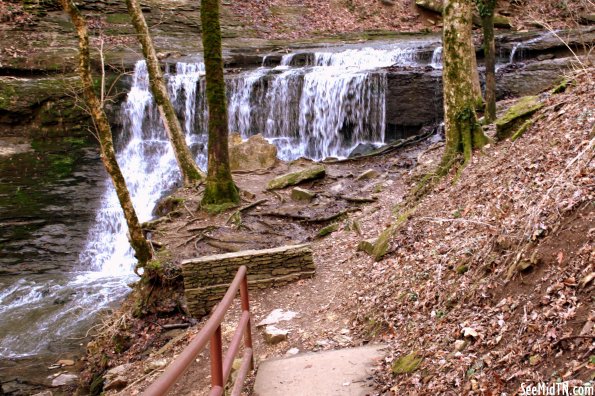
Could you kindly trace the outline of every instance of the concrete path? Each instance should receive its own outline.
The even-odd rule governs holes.
[[[373,389],[365,379],[370,376],[372,367],[377,360],[385,356],[384,345],[374,345],[362,347],[313,353],[298,354],[292,357],[267,360],[259,365],[254,387],[254,395],[259,396],[364,396],[372,393]]]

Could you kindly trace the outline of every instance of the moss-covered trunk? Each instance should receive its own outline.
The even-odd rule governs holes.
[[[485,57],[486,75],[485,102],[485,118],[488,123],[494,122],[496,115],[496,100],[495,55],[494,18],[495,0],[476,0],[479,13],[482,21],[483,37],[483,45]]]
[[[174,108],[169,97],[163,76],[152,40],[138,0],[126,0],[126,4],[139,40],[141,44],[149,75],[150,87],[168,135],[173,147],[176,159],[181,171],[185,185],[190,185],[202,180],[204,175],[198,168],[186,143],[184,134],[180,123],[175,113]]]
[[[445,173],[458,157],[459,153],[463,154],[465,163],[471,158],[473,148],[482,147],[488,140],[478,124],[475,110],[476,106],[476,97],[473,87],[473,74],[475,53],[471,38],[472,8],[472,0],[446,0],[444,9],[443,52],[444,62],[443,71],[446,148],[440,172]]]
[[[130,241],[139,262],[138,266],[142,267],[152,259],[152,250],[147,240],[145,239],[128,191],[125,180],[118,165],[113,144],[111,128],[101,103],[94,91],[90,63],[88,31],[86,22],[72,0],[60,0],[63,8],[69,15],[76,29],[79,41],[79,73],[82,83],[84,97],[92,117],[99,139],[102,161],[115,186],[116,192],[126,220],[129,231]]]
[[[228,123],[221,39],[219,0],[201,0],[201,14],[202,40],[204,51],[204,58],[206,73],[206,91],[209,116],[208,123],[208,169],[206,186],[202,202],[203,205],[217,205],[240,202],[238,191],[232,179],[229,163],[228,138]]]

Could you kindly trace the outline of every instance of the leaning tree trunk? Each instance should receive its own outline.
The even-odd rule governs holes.
[[[173,106],[169,97],[163,76],[152,40],[138,0],[126,0],[127,7],[137,34],[138,39],[141,44],[149,75],[150,86],[166,130],[173,147],[176,159],[181,171],[185,185],[190,185],[203,179],[204,175],[198,168],[186,143],[184,134],[180,123],[177,117]]]
[[[471,157],[473,149],[481,147],[488,141],[478,123],[475,110],[476,100],[472,83],[474,50],[471,38],[472,4],[473,0],[446,0],[444,8],[443,48],[443,57],[444,61],[443,70],[444,98],[445,127],[446,133],[446,147],[441,166],[441,173],[446,173],[462,152],[465,164]]]
[[[115,186],[116,192],[128,226],[131,244],[135,252],[140,268],[152,259],[152,249],[144,236],[130,197],[125,180],[117,162],[112,137],[111,128],[101,102],[97,97],[94,91],[90,63],[89,42],[86,22],[78,9],[71,0],[60,0],[63,8],[69,15],[76,29],[79,41],[79,73],[82,83],[84,97],[89,109],[98,134],[102,161]]]
[[[476,0],[478,10],[482,21],[483,37],[483,44],[485,57],[486,75],[485,102],[485,119],[487,123],[493,122],[496,117],[496,100],[495,55],[494,20],[495,0]]]
[[[202,201],[203,205],[215,205],[240,202],[238,191],[232,179],[229,162],[228,139],[229,134],[223,65],[220,22],[219,17],[219,0],[201,0],[201,14],[202,40],[204,51],[204,58],[206,73],[206,91],[208,110],[208,171],[205,191]]]

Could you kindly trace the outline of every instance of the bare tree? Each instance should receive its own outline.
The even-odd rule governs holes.
[[[476,109],[476,97],[474,93],[472,78],[474,66],[473,60],[475,53],[471,38],[472,10],[473,0],[446,0],[444,6],[443,34],[444,60],[443,72],[446,143],[446,147],[441,166],[441,173],[445,173],[462,153],[464,164],[471,159],[473,148],[479,148],[486,144],[488,140],[477,121]]]
[[[239,202],[239,196],[238,191],[232,179],[229,162],[228,139],[229,133],[223,64],[221,38],[219,0],[201,0],[201,12],[202,40],[204,51],[204,58],[206,73],[206,92],[209,115],[208,124],[208,171],[205,191],[202,201],[202,205],[218,205],[230,203],[234,204]]]
[[[137,267],[143,267],[152,259],[152,248],[144,236],[130,197],[125,180],[118,165],[113,144],[111,128],[101,102],[96,95],[93,86],[93,81],[90,64],[90,57],[88,31],[86,21],[72,0],[60,0],[62,6],[69,15],[75,27],[79,43],[79,65],[78,70],[82,85],[84,98],[87,105],[96,129],[101,151],[101,158],[104,165],[113,182],[129,230],[130,242],[135,252],[138,263]]]
[[[138,0],[126,0],[127,7],[137,34],[138,39],[141,44],[149,75],[150,88],[152,92],[166,130],[173,147],[176,159],[178,163],[185,185],[191,185],[202,180],[205,176],[197,166],[185,141],[185,137],[182,128],[170,99],[152,40]]]
[[[475,0],[478,9],[482,24],[483,36],[483,46],[485,58],[486,74],[485,103],[485,107],[484,114],[486,122],[490,123],[494,121],[496,117],[496,89],[495,66],[496,60],[494,30],[494,15],[496,0]]]

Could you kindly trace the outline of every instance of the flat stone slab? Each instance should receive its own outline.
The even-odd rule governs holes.
[[[262,362],[259,366],[254,387],[254,396],[295,396],[306,395],[329,396],[364,396],[373,392],[373,388],[366,379],[371,375],[371,369],[377,361],[385,356],[385,345],[373,345],[361,347],[321,352],[300,354],[290,357],[269,360]]]

